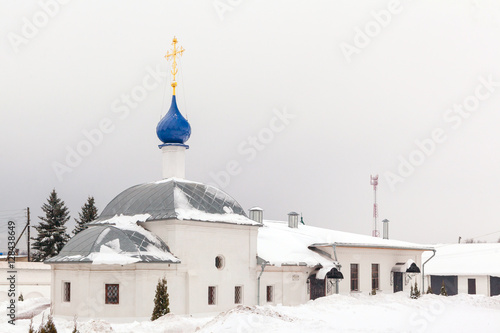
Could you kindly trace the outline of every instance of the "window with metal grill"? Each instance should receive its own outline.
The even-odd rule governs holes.
[[[108,304],[119,304],[119,285],[117,284],[106,284],[105,287],[105,294],[106,292],[105,303]]]
[[[64,282],[63,285],[63,301],[66,302],[70,302],[71,300],[71,283],[69,282]]]
[[[235,286],[234,301],[235,304],[240,304],[242,303],[243,293],[243,287],[241,286]]]
[[[216,303],[216,287],[214,286],[209,286],[208,289],[208,304],[211,305],[215,305]]]
[[[359,280],[358,276],[359,272],[358,264],[350,264],[350,269],[351,287],[351,291],[358,291],[359,289]]]
[[[378,290],[379,288],[379,264],[372,264],[372,290]]]
[[[266,291],[266,298],[267,302],[273,302],[274,300],[274,290],[273,286],[267,286]]]

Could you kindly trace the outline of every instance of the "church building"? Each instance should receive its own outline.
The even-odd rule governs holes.
[[[184,50],[174,37],[173,48],[166,56],[172,60],[173,92],[170,109],[158,124],[156,129],[163,158],[163,176],[161,180],[132,186],[116,196],[89,227],[72,238],[57,255],[45,261],[51,268],[51,307],[54,315],[80,318],[137,319],[150,318],[154,306],[153,301],[158,280],[167,277],[171,312],[177,314],[213,314],[228,310],[238,305],[276,304],[291,305],[302,304],[312,299],[336,293],[408,292],[420,272],[422,252],[430,249],[416,244],[342,232],[299,224],[299,214],[290,212],[285,222],[264,220],[264,210],[257,207],[251,208],[248,215],[243,207],[227,193],[212,186],[185,179],[185,152],[190,147],[186,144],[191,134],[191,126],[178,109],[175,95],[177,67],[176,60]]]

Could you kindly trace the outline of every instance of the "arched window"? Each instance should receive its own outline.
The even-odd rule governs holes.
[[[215,258],[215,267],[220,270],[222,270],[224,268],[225,262],[224,257],[221,255],[220,255]]]

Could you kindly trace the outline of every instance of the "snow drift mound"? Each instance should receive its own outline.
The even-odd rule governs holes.
[[[159,326],[165,330],[162,332],[175,333],[184,333],[195,332],[200,329],[200,324],[198,319],[198,321],[190,317],[182,316],[169,313],[159,318],[152,323],[158,327]]]
[[[109,333],[114,332],[111,326],[108,322],[101,320],[91,320],[87,322],[78,323],[78,332],[83,333],[94,333],[98,332],[103,333]]]
[[[293,322],[297,319],[277,311],[272,306],[246,306],[240,305],[236,307],[220,314],[206,324],[201,328],[200,332],[251,332],[253,328],[263,325],[267,322],[271,323],[282,322],[289,323]]]
[[[17,311],[16,320],[30,319],[38,315],[50,307],[50,299],[41,297],[43,298],[34,298],[23,301],[17,302]]]

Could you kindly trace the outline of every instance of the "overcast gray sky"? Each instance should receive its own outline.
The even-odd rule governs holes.
[[[259,1],[213,0],[199,1],[69,1],[63,4],[50,0],[43,0],[45,12],[38,1],[1,1],[0,6],[1,46],[0,107],[1,159],[0,170],[0,217],[6,218],[10,210],[31,207],[34,224],[51,190],[55,188],[75,218],[89,195],[94,195],[100,212],[113,197],[134,184],[161,179],[161,156],[155,130],[159,118],[167,111],[171,100],[170,78],[162,76],[169,66],[164,57],[175,34],[185,51],[180,63],[178,106],[187,115],[193,129],[187,154],[187,179],[220,185],[246,209],[256,205],[263,208],[265,219],[285,219],[288,211],[302,212],[306,224],[365,234],[371,234],[373,194],[369,181],[370,174],[380,174],[378,195],[380,219],[390,219],[390,238],[426,243],[446,242],[493,233],[480,239],[495,240],[500,237],[499,207],[500,197],[500,68],[500,5],[495,1]]]

